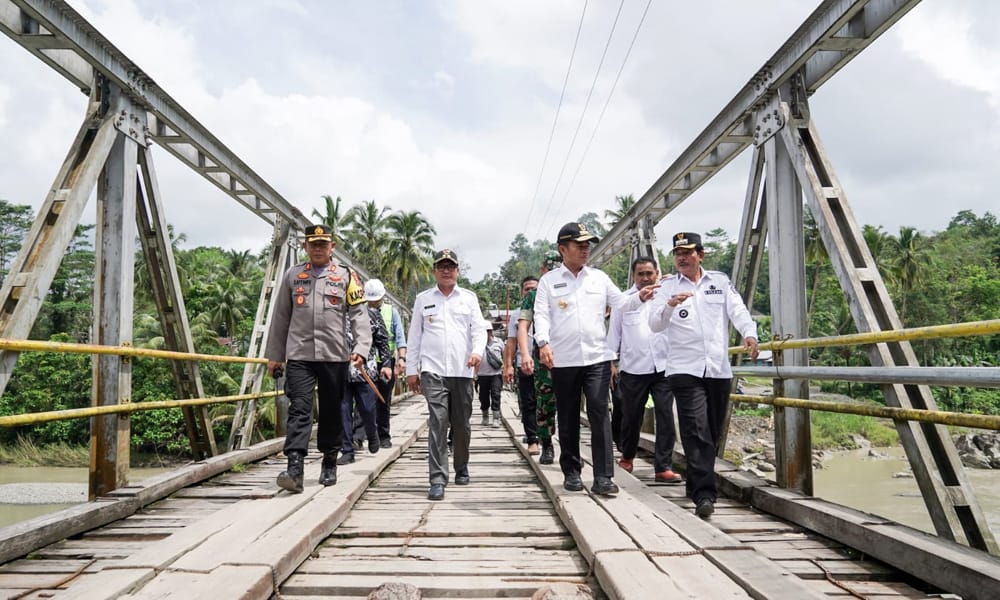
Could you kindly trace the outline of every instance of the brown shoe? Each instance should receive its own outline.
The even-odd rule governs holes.
[[[631,459],[621,458],[618,462],[619,467],[627,472],[631,473],[633,470],[633,460]]]
[[[683,481],[683,477],[676,473],[671,470],[668,470],[655,473],[655,481],[665,483],[679,483]]]
[[[538,443],[529,444],[527,450],[529,455],[536,455],[540,454],[540,448]]]

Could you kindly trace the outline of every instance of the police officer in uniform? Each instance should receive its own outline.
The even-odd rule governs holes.
[[[288,459],[288,468],[277,477],[277,484],[295,494],[303,491],[304,458],[307,452],[312,425],[314,387],[318,387],[319,408],[317,446],[323,457],[319,483],[326,486],[335,484],[337,455],[342,443],[343,433],[340,405],[347,389],[348,360],[361,369],[372,343],[371,324],[364,301],[364,291],[356,272],[331,260],[334,243],[330,227],[321,224],[306,227],[303,246],[309,257],[308,261],[294,266],[285,273],[274,295],[274,307],[265,354],[270,375],[285,362],[285,391],[289,404],[284,452]],[[348,327],[353,335],[353,348],[348,340]]]
[[[729,326],[730,320],[740,333],[752,359],[758,355],[757,327],[743,301],[726,274],[716,271],[707,271],[700,267],[705,254],[700,234],[681,231],[674,235],[672,252],[677,275],[662,282],[649,309],[649,326],[653,332],[666,331],[668,336],[667,377],[676,401],[681,437],[687,464],[686,494],[696,503],[696,514],[706,520],[713,512],[717,493],[714,470],[717,447],[730,393],[732,374],[728,356]],[[657,286],[649,286],[643,290],[647,291]]]

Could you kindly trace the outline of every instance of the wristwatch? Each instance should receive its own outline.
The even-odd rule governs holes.
[[[546,347],[549,343],[549,341],[545,340],[537,342],[537,345],[539,349]]]

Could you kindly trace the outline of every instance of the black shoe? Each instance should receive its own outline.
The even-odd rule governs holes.
[[[432,484],[429,490],[427,495],[428,499],[436,501],[444,499],[445,490],[445,486],[442,484]]]
[[[565,475],[563,486],[567,491],[581,491],[585,488],[579,474],[575,473],[572,473]]]
[[[378,452],[381,446],[379,441],[377,437],[376,438],[368,440],[368,449],[371,454],[374,454]]]
[[[608,496],[612,496],[618,493],[619,489],[610,477],[595,477],[595,480],[591,490],[595,494]]]
[[[467,467],[456,471],[455,480],[455,485],[468,485],[470,482],[470,477]]]
[[[322,461],[321,471],[319,479],[319,483],[324,486],[331,486],[337,483],[337,465],[339,462],[336,452],[324,454],[324,457]]]
[[[550,444],[543,446],[539,460],[539,464],[553,464],[554,460],[554,447]]]
[[[697,516],[703,519],[708,519],[714,512],[714,502],[706,498],[697,502],[695,513]]]
[[[387,438],[382,438],[380,441],[380,448],[386,449],[392,447],[392,444],[391,439]]]
[[[340,457],[336,462],[337,465],[343,465],[350,464],[355,462],[355,457],[353,453],[343,453]]]
[[[287,469],[278,475],[277,480],[277,484],[282,488],[292,493],[301,493],[304,488],[304,453],[299,451],[290,451],[287,453],[288,463]]]
[[[491,425],[490,418],[488,413],[483,413],[481,423],[482,426],[489,426]]]
[[[500,427],[502,423],[501,417],[501,413],[497,411],[493,413],[493,417],[492,424],[493,427]]]

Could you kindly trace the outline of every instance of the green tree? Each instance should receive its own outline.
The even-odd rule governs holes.
[[[810,291],[806,317],[806,331],[810,331],[810,326],[815,309],[820,281],[825,271],[825,267],[829,265],[829,259],[820,233],[818,224],[813,214],[807,207],[804,212],[804,252],[807,269],[810,269],[812,282]]]
[[[901,299],[900,318],[902,322],[906,324],[907,301],[911,291],[924,280],[925,273],[932,265],[931,246],[928,239],[911,227],[901,227],[898,237],[889,236],[887,241],[893,255],[890,263],[891,277],[898,285]]]
[[[383,263],[388,244],[388,215],[390,207],[379,207],[373,199],[351,207],[346,213],[342,222],[344,229],[343,233],[349,252],[367,268],[376,272]]]
[[[635,200],[632,194],[615,197],[616,208],[613,210],[609,209],[604,211],[604,216],[607,220],[607,226],[609,230],[615,227],[627,214],[635,204]]]
[[[13,204],[0,198],[0,283],[1,285],[22,244],[29,231],[32,224],[32,212],[30,206]]]
[[[432,267],[431,258],[436,230],[419,211],[398,211],[387,217],[387,227],[391,233],[385,265],[384,272],[390,274],[406,295],[418,285],[422,279],[430,276]]]
[[[330,227],[333,234],[334,240],[341,240],[340,229],[342,222],[341,206],[342,200],[338,195],[335,199],[328,195],[324,195],[320,197],[324,200],[323,212],[313,208],[312,215],[318,219],[320,223],[325,224]]]

